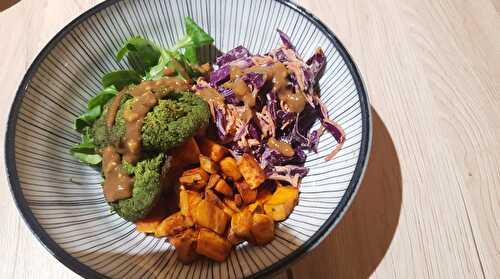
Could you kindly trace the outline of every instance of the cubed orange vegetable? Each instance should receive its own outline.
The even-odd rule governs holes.
[[[218,167],[217,163],[209,158],[209,157],[202,155],[199,156],[200,167],[207,172],[211,174],[213,174],[217,173],[219,168]]]
[[[216,191],[226,196],[230,196],[229,197],[233,196],[233,191],[231,187],[224,179],[220,179],[216,184],[215,187],[215,191]]]
[[[213,232],[209,230],[202,228],[199,233],[197,241],[196,252],[201,255],[203,255],[211,259],[219,262],[223,262],[228,256],[232,247],[230,242],[224,238]]]
[[[241,196],[243,203],[248,204],[253,203],[256,199],[257,195],[257,191],[256,190],[252,190],[248,184],[244,181],[239,181],[235,183],[235,184],[238,191]]]
[[[174,246],[176,251],[178,254],[178,258],[181,262],[186,264],[190,263],[194,261],[198,258],[198,254],[196,252],[197,240],[198,236],[198,232],[192,229],[188,229],[176,235],[169,238],[170,243]]]
[[[251,238],[251,230],[253,221],[252,216],[252,215],[248,210],[244,210],[240,212],[233,215],[231,219],[231,231],[237,236],[244,239],[248,239]]]
[[[244,178],[247,183],[249,184],[251,189],[256,189],[265,181],[266,177],[265,173],[256,160],[251,154],[244,153],[238,162],[238,167],[241,174]]]
[[[198,225],[212,230],[219,234],[223,234],[225,231],[230,218],[222,209],[218,208],[215,204],[210,202],[206,200],[202,200],[196,207],[193,211],[193,216],[194,222]]]
[[[290,186],[278,186],[272,196],[265,202],[264,207],[264,211],[276,221],[282,221],[286,219],[290,214],[295,206],[297,202],[299,193],[298,188]]]
[[[207,172],[200,168],[196,168],[184,171],[179,179],[179,183],[189,189],[196,190],[201,190],[207,185],[209,178],[209,176]]]
[[[253,215],[253,219],[251,231],[254,240],[257,245],[264,245],[268,243],[274,239],[274,222],[272,218],[265,214],[259,214],[257,213]]]
[[[205,138],[201,140],[200,139],[199,146],[200,150],[203,155],[207,156],[212,160],[216,162],[219,162],[228,152],[227,148],[223,147],[223,146],[216,143],[211,140]]]
[[[185,217],[179,212],[178,212],[171,215],[166,218],[160,223],[156,229],[155,234],[156,237],[160,237],[171,236],[179,233],[183,231],[188,228],[188,227],[185,222]]]
[[[226,157],[220,161],[220,166],[221,170],[226,176],[230,177],[233,181],[237,181],[241,178],[241,174],[238,168],[237,163],[235,159],[231,157]]]

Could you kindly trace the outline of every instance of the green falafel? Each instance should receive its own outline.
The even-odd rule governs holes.
[[[157,150],[164,151],[177,146],[185,142],[188,138],[194,136],[199,129],[204,128],[208,125],[210,117],[210,112],[207,104],[204,100],[192,93],[184,92],[180,93],[169,94],[168,99],[160,100],[158,105],[153,108],[153,110],[146,115],[142,129],[142,145],[147,150]]]
[[[132,194],[132,197],[114,202],[110,203],[113,210],[120,216],[129,221],[134,221],[147,215],[156,203],[160,197],[162,189],[161,182],[162,178],[168,170],[170,166],[170,158],[166,157],[162,152],[154,157],[142,160],[134,166],[124,161],[122,168],[131,175],[134,175],[134,182]]]

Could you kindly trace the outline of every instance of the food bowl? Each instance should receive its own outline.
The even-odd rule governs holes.
[[[43,49],[29,68],[18,90],[10,113],[6,138],[6,165],[13,195],[19,209],[29,227],[48,250],[61,262],[81,276],[92,278],[148,278],[153,277],[192,278],[227,278],[258,277],[270,274],[284,267],[319,244],[338,222],[354,197],[366,166],[371,142],[370,106],[361,78],[349,54],[332,32],[317,18],[297,5],[286,1],[176,0],[168,1],[112,0],[101,3],[78,17],[61,30]],[[239,244],[224,263],[217,263],[204,259],[187,266],[178,262],[172,246],[164,239],[159,239],[137,232],[133,224],[112,213],[103,196],[101,188],[102,179],[98,170],[81,164],[69,154],[68,148],[80,140],[78,133],[73,130],[73,120],[82,113],[88,100],[100,90],[100,77],[108,71],[127,68],[126,62],[117,62],[113,54],[127,38],[134,35],[143,35],[163,45],[171,45],[183,32],[182,19],[189,15],[215,38],[215,45],[223,52],[241,44],[254,53],[264,53],[280,44],[275,31],[278,27],[289,35],[302,57],[309,57],[319,45],[323,48],[328,62],[319,83],[322,98],[332,119],[344,127],[346,138],[343,147],[333,160],[327,161],[323,158],[338,144],[333,137],[325,134],[320,140],[318,153],[308,153],[306,165],[311,170],[301,183],[299,202],[290,217],[277,226],[275,239],[268,246],[258,247],[245,244]],[[217,52],[207,49],[205,54],[213,59]]]

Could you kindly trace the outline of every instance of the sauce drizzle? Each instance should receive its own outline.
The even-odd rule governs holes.
[[[105,178],[103,188],[104,195],[107,202],[113,202],[117,200],[128,198],[132,196],[132,192],[134,180],[134,178],[129,176],[121,167],[121,159],[119,154],[112,145],[108,145],[103,151],[102,171]]]

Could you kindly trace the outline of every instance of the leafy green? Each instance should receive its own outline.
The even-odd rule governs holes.
[[[177,42],[173,49],[175,50],[179,49],[184,48],[184,49],[194,47],[196,48],[204,45],[208,45],[213,43],[214,39],[199,26],[195,23],[193,19],[189,17],[185,17],[184,21],[185,25],[185,29],[186,35],[181,39]]]
[[[140,73],[144,73],[157,64],[161,54],[161,50],[157,47],[150,41],[146,39],[139,36],[129,38],[118,52],[117,51],[116,57],[118,61],[122,60],[124,56],[128,54],[128,59],[130,63],[136,71]]]
[[[82,132],[82,143],[73,145],[70,149],[70,154],[75,157],[82,162],[91,165],[97,165],[102,161],[102,157],[98,154],[97,154],[95,146],[89,133],[89,129],[87,126]]]
[[[75,129],[80,132],[82,132],[84,128],[92,125],[101,115],[103,111],[103,106],[112,98],[118,93],[114,86],[109,86],[100,91],[97,95],[90,99],[87,106],[88,110],[77,118],[75,121]]]
[[[138,84],[142,80],[140,75],[136,72],[133,70],[119,70],[117,71],[111,72],[107,74],[102,77],[102,83],[103,87],[115,86],[117,88],[116,89],[120,90],[126,86],[132,84]]]
[[[86,127],[92,125],[93,122],[100,116],[102,111],[100,106],[96,106],[78,117],[75,121],[75,129],[80,132]]]
[[[92,109],[97,106],[103,106],[111,99],[118,94],[118,90],[117,92],[115,85],[111,85],[111,86],[105,88],[101,90],[98,94],[88,101],[88,110]]]
[[[169,49],[160,49],[161,54],[157,65],[152,67],[146,74],[145,79],[154,80],[162,77],[164,68],[168,66],[173,66],[180,75],[180,69],[177,68],[179,64],[183,66],[184,70],[192,77],[197,77],[198,74],[189,64],[198,64],[199,61],[197,53],[197,49],[202,46],[212,44],[215,40],[199,26],[189,17],[185,17],[185,36],[177,42],[173,48]],[[183,55],[179,50],[184,49]],[[175,59],[174,63],[171,62]]]

